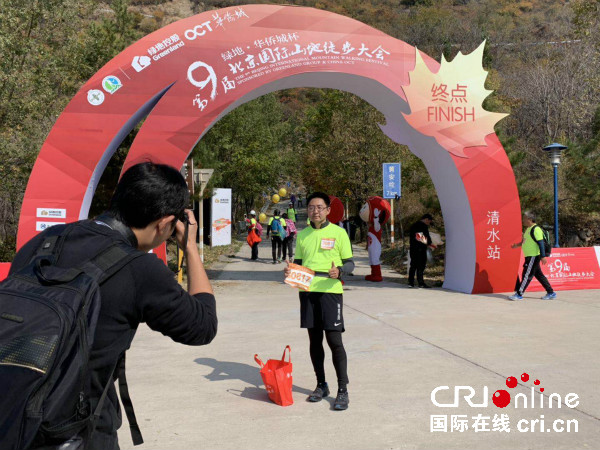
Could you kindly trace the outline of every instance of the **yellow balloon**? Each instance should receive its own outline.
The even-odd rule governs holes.
[[[259,221],[262,223],[266,222],[267,218],[266,214],[264,213],[260,213],[259,217]]]
[[[272,197],[272,202],[276,204],[280,201],[280,196],[276,194],[275,193]]]
[[[280,188],[279,191],[279,196],[282,198],[286,196],[287,192],[288,191],[284,188]]]

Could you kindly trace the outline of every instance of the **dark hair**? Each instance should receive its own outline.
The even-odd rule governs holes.
[[[433,218],[431,214],[427,213],[425,214],[421,217],[421,220],[427,219],[433,221]]]
[[[288,214],[287,213],[283,213],[282,216],[282,218],[287,219],[288,218]]]
[[[313,199],[318,198],[323,199],[327,207],[330,207],[330,199],[328,195],[322,192],[313,192],[307,199],[307,206]]]
[[[274,216],[278,216],[280,213],[279,209],[275,209],[274,212]]]
[[[129,227],[138,228],[144,228],[154,221],[166,216],[173,215],[178,218],[182,216],[189,201],[189,193],[187,185],[181,173],[173,167],[167,165],[144,162],[130,167],[122,176],[111,199],[109,209],[110,213]]]

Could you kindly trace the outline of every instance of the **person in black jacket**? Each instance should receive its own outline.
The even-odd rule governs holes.
[[[409,282],[409,287],[415,287],[414,281],[415,273],[416,272],[419,287],[424,288],[430,288],[425,284],[423,276],[427,260],[427,247],[432,244],[428,228],[433,222],[433,217],[429,214],[424,214],[419,221],[412,225],[409,232],[410,238],[410,257]]]
[[[212,341],[217,331],[217,319],[215,297],[198,252],[196,241],[198,226],[191,211],[185,209],[190,197],[184,178],[175,168],[147,162],[133,166],[124,173],[116,188],[107,212],[92,220],[84,220],[63,226],[70,228],[56,264],[62,267],[74,267],[89,259],[115,241],[120,241],[145,253],[131,261],[101,285],[101,307],[89,363],[91,371],[90,404],[94,411],[107,381],[118,376],[114,369],[130,346],[139,324],[143,323],[177,342],[188,345],[205,345]],[[87,450],[115,450],[119,448],[117,434],[122,421],[117,395],[113,384],[110,388],[95,430],[86,446]],[[181,248],[186,249],[188,284],[186,292],[176,281],[172,271],[150,251],[166,241],[174,232]],[[11,267],[11,273],[25,267],[44,239],[44,232],[27,242],[16,256]],[[184,243],[185,227],[181,220],[189,221],[188,238]],[[161,362],[157,360],[156,365],[159,371]]]

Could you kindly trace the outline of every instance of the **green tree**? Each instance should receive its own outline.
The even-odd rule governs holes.
[[[562,171],[567,181],[565,197],[572,199],[572,208],[578,212],[598,216],[600,213],[600,184],[599,180],[600,168],[600,105],[596,110],[595,114],[590,126],[591,130],[592,138],[584,141],[571,143],[563,158],[564,166]]]
[[[272,194],[289,175],[286,169],[289,165],[284,161],[294,158],[287,143],[290,129],[284,118],[282,106],[274,94],[268,94],[239,107],[220,120],[202,139],[192,153],[193,157],[200,162],[201,166],[214,169],[214,174],[206,191],[206,195],[210,196],[211,188],[232,188],[234,217],[238,220],[250,209],[262,206],[262,194]]]
[[[430,178],[422,162],[404,146],[394,143],[382,131],[377,124],[385,122],[381,113],[360,98],[348,93],[330,90],[326,92],[320,102],[307,113],[303,130],[305,138],[300,150],[303,163],[301,169],[304,184],[311,190],[320,190],[342,198],[346,198],[346,190],[350,191],[351,213],[355,215],[369,196],[382,195],[382,162],[402,162],[402,181],[403,197],[400,203],[406,222],[423,213],[423,209],[439,211],[439,203]]]
[[[93,0],[0,0],[0,97],[0,180],[0,215],[0,260],[10,260],[14,254],[16,232],[22,199],[30,173],[40,148],[58,115],[85,81],[111,58],[135,40],[138,35],[135,29],[138,17],[130,12],[124,0],[114,0],[112,13],[97,23],[90,20],[96,7]]]

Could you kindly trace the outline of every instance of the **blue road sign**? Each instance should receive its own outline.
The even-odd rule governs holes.
[[[383,163],[383,197],[386,199],[392,199],[397,196],[401,196],[401,163]]]

